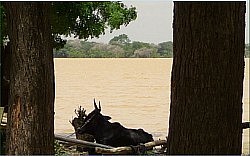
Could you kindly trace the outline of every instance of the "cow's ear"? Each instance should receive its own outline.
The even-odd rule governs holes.
[[[109,116],[103,116],[105,120],[110,120],[112,118]]]

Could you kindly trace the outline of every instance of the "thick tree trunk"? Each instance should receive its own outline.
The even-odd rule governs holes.
[[[9,68],[11,64],[10,63],[10,47],[8,43],[6,46],[1,46],[1,103],[1,107],[4,107],[4,112],[6,112],[7,114],[8,108],[9,91],[10,86],[9,88],[10,71]]]
[[[10,41],[11,51],[10,83],[10,95],[8,117],[7,151],[10,155],[15,154],[54,154],[54,73],[52,47],[51,28],[49,20],[49,13],[50,3],[40,2],[5,2],[5,6],[7,13],[8,33]]]
[[[245,2],[174,2],[174,17],[173,30],[174,28],[173,46],[174,56],[173,60],[171,84],[171,100],[169,130],[168,141],[168,154],[241,154],[242,142],[242,131],[241,127],[242,117],[242,102],[244,69],[245,13]]]

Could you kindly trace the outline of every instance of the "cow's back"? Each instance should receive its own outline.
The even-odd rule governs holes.
[[[129,129],[131,137],[132,137],[134,141],[134,145],[137,145],[141,143],[145,143],[153,141],[153,139],[152,135],[146,132],[142,129]]]
[[[137,145],[133,138],[131,137],[130,132],[127,128],[123,127],[120,123],[116,122],[112,123],[107,122],[105,126],[105,127],[101,130],[106,131],[106,132],[101,132],[103,134],[102,137],[103,138],[97,139],[97,143],[99,143],[109,145],[115,147],[126,146],[133,145]]]
[[[153,136],[150,134],[146,132],[142,129],[138,129],[138,132],[141,136],[144,141],[145,139],[145,142],[148,142],[153,141]]]

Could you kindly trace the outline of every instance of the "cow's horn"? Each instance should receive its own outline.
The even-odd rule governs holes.
[[[94,100],[94,105],[95,109],[99,110],[98,109],[98,108],[96,104],[95,99]]]
[[[99,109],[101,112],[101,105],[99,100]]]

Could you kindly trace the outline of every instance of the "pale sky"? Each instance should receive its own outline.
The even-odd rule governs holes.
[[[110,39],[121,34],[127,34],[130,40],[135,41],[140,41],[148,43],[154,43],[159,44],[157,43],[168,41],[172,41],[173,37],[172,25],[173,13],[173,8],[172,1],[123,1],[123,3],[129,7],[131,5],[135,7],[136,7],[137,13],[137,18],[136,20],[131,22],[128,26],[122,26],[120,30],[115,30],[110,34],[108,29],[105,34],[106,35],[101,35],[99,39],[94,39],[88,41],[91,41],[108,43]]]
[[[123,1],[124,4],[128,6],[132,5],[137,8],[137,19],[131,22],[127,27],[123,26],[118,30],[114,30],[113,33],[109,33],[109,30],[106,31],[105,35],[101,35],[98,40],[95,38],[87,41],[101,42],[104,43],[108,43],[112,38],[121,34],[127,34],[130,40],[135,41],[139,41],[149,43],[154,43],[156,44],[167,41],[173,41],[173,32],[172,28],[173,16],[173,1],[165,1],[161,0],[159,1],[145,0],[141,1],[137,0],[138,1]],[[249,1],[247,1],[246,18],[246,43],[249,43]]]

